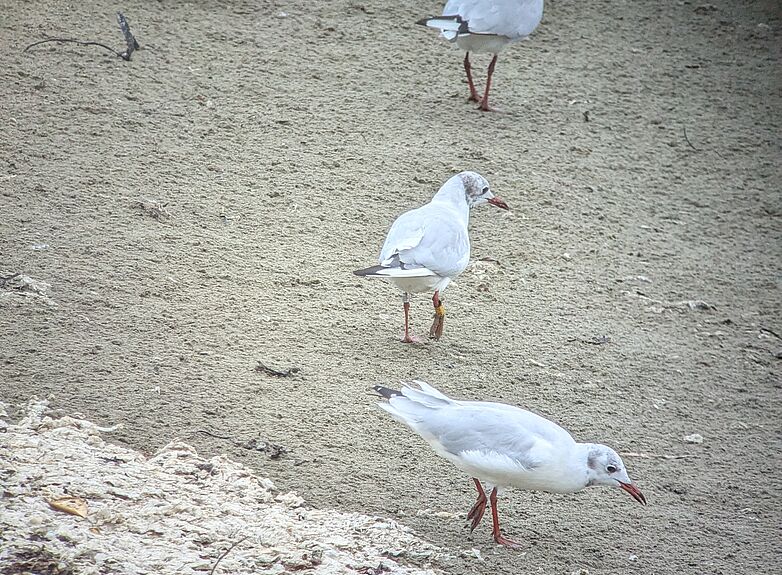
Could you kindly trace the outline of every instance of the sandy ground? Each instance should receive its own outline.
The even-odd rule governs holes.
[[[127,63],[96,47],[45,45],[22,54],[24,46],[49,34],[122,45],[112,9],[103,3],[0,2],[0,276],[22,273],[51,285],[50,300],[0,289],[0,378],[3,399],[21,407],[32,395],[51,396],[52,407],[105,424],[123,423],[113,440],[152,453],[178,436],[206,455],[226,452],[317,507],[382,514],[410,526],[427,540],[455,551],[480,548],[484,562],[466,556],[447,570],[453,573],[771,573],[780,565],[780,405],[782,201],[780,197],[780,14],[777,2],[551,2],[533,39],[500,55],[492,101],[503,113],[483,114],[467,102],[460,52],[412,22],[438,10],[439,4],[330,2],[128,3],[122,7],[144,49]],[[374,406],[370,386],[419,377],[460,398],[494,399],[527,407],[561,422],[580,440],[599,440],[623,452],[688,456],[676,459],[627,457],[625,462],[651,504],[642,508],[620,491],[595,489],[569,496],[509,492],[501,506],[504,530],[527,545],[522,553],[495,547],[486,523],[470,537],[463,520],[435,512],[466,513],[474,497],[469,480]],[[372,264],[392,217],[427,200],[445,179],[464,168],[482,172],[514,211],[480,208],[472,214],[473,265],[447,293],[447,330],[441,342],[411,347],[397,343],[402,320],[400,299],[391,287],[352,276],[351,270]],[[421,296],[413,304],[413,327],[420,334],[430,323],[431,304]],[[143,198],[163,203],[170,216],[157,220],[135,202]],[[268,440],[289,450],[276,458],[242,443]],[[257,362],[301,371],[284,379],[255,371]],[[694,432],[704,436],[701,445],[682,441]],[[689,300],[706,301],[707,309],[689,309]]]

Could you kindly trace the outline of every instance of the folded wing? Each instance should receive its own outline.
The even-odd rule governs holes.
[[[539,465],[551,446],[543,428],[551,423],[535,414],[507,405],[479,402],[468,402],[454,401],[423,382],[417,382],[420,390],[406,385],[398,392],[382,393],[389,401],[378,404],[396,419],[406,424],[423,437],[441,455],[451,460],[460,467],[478,471],[485,471],[484,475],[509,474],[532,469]]]
[[[430,205],[403,214],[395,221],[389,232],[380,254],[379,262],[382,267],[408,270],[407,274],[415,274],[414,270],[419,269],[421,275],[430,275],[425,270],[441,277],[455,277],[464,270],[469,262],[470,248],[469,237],[466,227],[449,213],[442,213]]]
[[[479,34],[492,34],[505,36],[513,40],[525,37],[531,34],[541,21],[543,12],[543,0],[451,0],[446,5],[442,13],[447,16],[458,15],[466,22],[469,32]]]

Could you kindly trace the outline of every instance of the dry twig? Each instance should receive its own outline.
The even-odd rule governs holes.
[[[685,459],[693,457],[691,455],[683,454],[672,455],[660,454],[654,454],[639,452],[623,452],[619,454],[624,457],[633,457],[649,459]]]
[[[207,430],[200,429],[196,432],[201,433],[211,437],[231,442],[234,446],[253,451],[263,452],[271,459],[277,459],[289,452],[288,448],[270,441],[259,439],[251,439],[243,441],[239,441],[229,436],[225,436],[219,435]]]
[[[131,58],[132,54],[135,50],[141,49],[130,29],[129,23],[125,17],[121,12],[117,12],[117,18],[119,26],[126,41],[127,49],[118,55],[128,62]]]
[[[579,342],[584,344],[595,345],[602,345],[611,343],[611,337],[604,335],[599,336],[594,336],[588,339],[574,337],[567,340],[569,342]]]
[[[241,539],[235,542],[224,552],[220,555],[211,570],[209,575],[214,575],[215,571],[221,560],[225,558],[233,549],[249,537],[247,535]]]
[[[141,198],[140,200],[135,200],[134,205],[142,208],[145,214],[150,215],[159,221],[163,221],[171,217],[171,215],[166,208],[168,203],[163,203],[145,198]]]
[[[259,361],[254,371],[277,377],[291,377],[297,373],[301,371],[299,367],[293,367],[281,370],[270,367],[266,365],[260,361]]]
[[[140,49],[140,46],[131,32],[128,21],[122,13],[118,12],[117,15],[118,24],[125,38],[127,46],[126,51],[120,52],[102,43],[93,41],[84,41],[68,38],[48,38],[33,43],[25,47],[24,52],[28,51],[31,48],[42,44],[51,42],[66,43],[73,43],[83,46],[99,46],[113,53],[118,57],[126,61],[130,61],[133,51]]]
[[[688,136],[686,131],[686,127],[683,127],[683,131],[685,139],[690,147],[696,152],[701,151],[693,145]]]
[[[631,291],[623,290],[622,293],[629,297],[635,297],[659,306],[663,309],[688,309],[692,311],[715,311],[717,307],[703,300],[685,300],[677,302],[671,302],[655,299],[648,296],[640,290]]]

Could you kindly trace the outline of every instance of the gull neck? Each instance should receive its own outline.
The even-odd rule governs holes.
[[[444,204],[460,215],[465,224],[469,223],[470,210],[465,193],[464,187],[458,176],[454,176],[445,183],[435,195],[430,203],[439,204]]]

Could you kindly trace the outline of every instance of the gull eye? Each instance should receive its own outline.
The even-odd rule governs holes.
[[[613,465],[609,465],[606,467],[606,471],[610,474],[611,474],[617,471],[617,468]]]
[[[485,194],[489,192],[490,190],[491,189],[487,186],[484,186],[482,190],[482,194]]]

